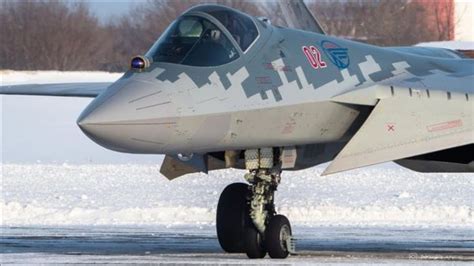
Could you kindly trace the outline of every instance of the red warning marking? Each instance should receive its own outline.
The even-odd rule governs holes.
[[[427,131],[429,132],[433,132],[445,130],[454,128],[458,127],[462,127],[463,123],[462,124],[462,120],[458,119],[459,120],[454,120],[436,124],[431,125],[427,126]]]
[[[395,130],[395,124],[387,124],[387,131],[388,131],[391,132],[389,131],[394,132]]]

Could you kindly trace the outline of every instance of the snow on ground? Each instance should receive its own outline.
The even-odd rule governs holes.
[[[14,226],[45,225],[160,225],[173,226],[187,224],[197,226],[214,224],[216,206],[220,193],[227,184],[243,181],[243,170],[224,170],[213,172],[209,175],[195,174],[169,181],[159,174],[159,165],[41,165],[3,164],[3,171],[1,207],[3,211],[1,218],[3,225]],[[386,226],[461,227],[474,229],[473,216],[474,179],[472,174],[419,174],[391,165],[383,166],[325,177],[318,176],[324,168],[320,167],[297,172],[285,172],[276,200],[279,212],[287,215],[294,225],[317,226]]]

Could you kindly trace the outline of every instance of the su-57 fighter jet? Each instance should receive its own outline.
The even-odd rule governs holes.
[[[227,168],[247,169],[246,183],[230,184],[221,194],[217,209],[216,225],[219,243],[226,252],[245,253],[251,258],[260,258],[268,254],[273,258],[284,258],[295,249],[290,223],[285,216],[276,213],[274,198],[283,170],[299,170],[333,160],[325,171],[325,175],[389,161],[419,172],[474,172],[474,148],[473,111],[474,62],[451,50],[415,47],[383,48],[337,38],[325,35],[302,1],[282,1],[283,11],[293,26],[307,31],[274,26],[266,19],[255,18],[224,6],[202,5],[190,9],[175,20],[146,54],[132,59],[130,69],[114,84],[97,83],[5,86],[0,89],[1,94],[13,94],[96,97],[78,118],[77,123],[87,136],[100,145],[119,152],[166,155],[160,172],[170,180],[188,173]]]

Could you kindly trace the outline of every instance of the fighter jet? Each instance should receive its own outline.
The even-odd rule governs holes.
[[[419,172],[474,172],[473,92],[474,62],[451,50],[416,47],[383,48],[326,35],[302,1],[282,1],[283,13],[295,29],[272,25],[268,19],[252,17],[237,10],[217,5],[199,5],[188,10],[175,20],[144,56],[133,57],[127,72],[113,84],[98,83],[4,86],[0,88],[0,94],[46,95],[95,98],[79,116],[77,124],[88,137],[103,147],[120,152],[147,154],[166,154],[160,172],[170,180],[189,173],[228,168],[246,169],[245,182],[230,184],[221,194],[217,207],[216,224],[219,243],[228,253],[246,253],[249,258],[262,258],[268,253],[271,258],[285,258],[295,250],[290,221],[275,210],[274,197],[284,170],[291,171],[303,169],[332,161],[323,174],[325,175],[390,161]]]

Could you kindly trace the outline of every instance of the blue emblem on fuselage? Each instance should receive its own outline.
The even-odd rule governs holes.
[[[340,69],[344,69],[348,67],[350,63],[350,59],[348,53],[348,49],[340,46],[333,42],[329,41],[321,41],[321,46],[324,51],[328,57],[329,57],[331,62]]]

